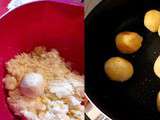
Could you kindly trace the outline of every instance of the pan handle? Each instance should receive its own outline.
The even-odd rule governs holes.
[[[85,106],[85,112],[87,116],[90,120],[113,120],[107,116],[96,107],[91,101],[86,94],[86,97],[88,101]]]

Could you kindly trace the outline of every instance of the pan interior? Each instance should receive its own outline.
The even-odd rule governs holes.
[[[156,59],[160,54],[160,38],[157,33],[152,33],[145,28],[143,21],[145,12],[151,9],[160,9],[160,2],[157,1],[147,0],[142,3],[136,1],[128,0],[121,0],[121,4],[119,4],[118,0],[113,0],[109,2],[103,2],[97,7],[94,10],[88,17],[86,20],[86,91],[89,96],[93,101],[102,111],[115,120],[156,120],[160,119],[160,115],[157,111],[156,106],[156,100],[157,94],[160,89],[160,79],[154,74],[153,67],[154,63]],[[107,78],[104,72],[104,62],[108,59],[114,56],[119,56],[127,59],[133,64],[134,68],[134,74],[132,78],[128,81],[123,83],[119,83],[111,81]],[[115,43],[115,37],[118,33],[124,31],[133,31],[138,33],[144,37],[142,48],[137,52],[133,54],[128,55],[120,53],[116,48]]]

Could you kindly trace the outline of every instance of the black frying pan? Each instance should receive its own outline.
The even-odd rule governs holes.
[[[122,0],[104,0],[90,13],[86,19],[86,82],[86,91],[88,95],[95,104],[106,114],[114,120],[160,120],[160,113],[157,112],[156,104],[156,100],[157,94],[160,89],[160,79],[154,74],[153,69],[153,65],[156,59],[160,54],[160,38],[157,33],[152,33],[145,28],[143,23],[144,15],[147,10],[153,9],[160,9],[160,0]],[[133,77],[128,81],[123,83],[119,83],[111,81],[107,78],[104,72],[104,62],[108,59],[114,56],[120,56],[125,58],[132,62],[134,66],[135,71]],[[144,37],[143,46],[138,52],[129,55],[121,54],[116,48],[114,40],[116,35],[122,31],[132,31],[137,32]]]

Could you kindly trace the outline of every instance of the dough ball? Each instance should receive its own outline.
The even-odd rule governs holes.
[[[28,73],[30,74],[26,74],[20,84],[20,90],[22,94],[28,97],[35,98],[40,96],[44,94],[44,90],[46,82],[45,84],[45,80],[44,80],[42,75],[37,73]]]
[[[119,33],[116,37],[116,41],[115,39],[117,49],[122,53],[129,54],[133,53],[139,50],[142,45],[143,37],[141,37],[138,33],[132,32],[123,32]]]
[[[132,76],[134,72],[134,70],[132,64],[128,61],[123,58],[119,57],[113,57],[111,58],[105,62],[105,67],[104,65],[105,72],[110,79],[114,81],[123,82],[129,80]]]
[[[158,58],[156,60],[154,64],[154,68],[152,69],[154,69],[154,73],[160,78],[160,56],[158,56]]]
[[[160,12],[157,10],[152,10],[148,11],[145,15],[144,19],[144,23],[145,27],[151,31],[152,32],[157,32],[160,25]]]

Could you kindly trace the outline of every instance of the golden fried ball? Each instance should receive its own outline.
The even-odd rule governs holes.
[[[159,25],[158,32],[159,37],[160,35],[160,27]]]
[[[115,40],[117,48],[121,53],[130,54],[135,52],[139,50],[142,45],[143,37],[141,37],[138,33],[132,32],[123,32],[119,33],[116,37],[116,40]]]
[[[114,81],[122,82],[126,81],[131,78],[134,72],[134,69],[131,63],[125,59],[120,57],[113,57],[111,58],[106,61],[104,66],[105,72],[110,79]]]
[[[157,32],[160,25],[160,12],[157,10],[152,10],[148,11],[145,15],[144,19],[144,23],[145,27],[151,31],[152,32]]]
[[[153,70],[154,68],[154,72],[160,79],[160,57],[159,55],[154,64]]]
[[[160,90],[157,95],[157,109],[160,113]]]

